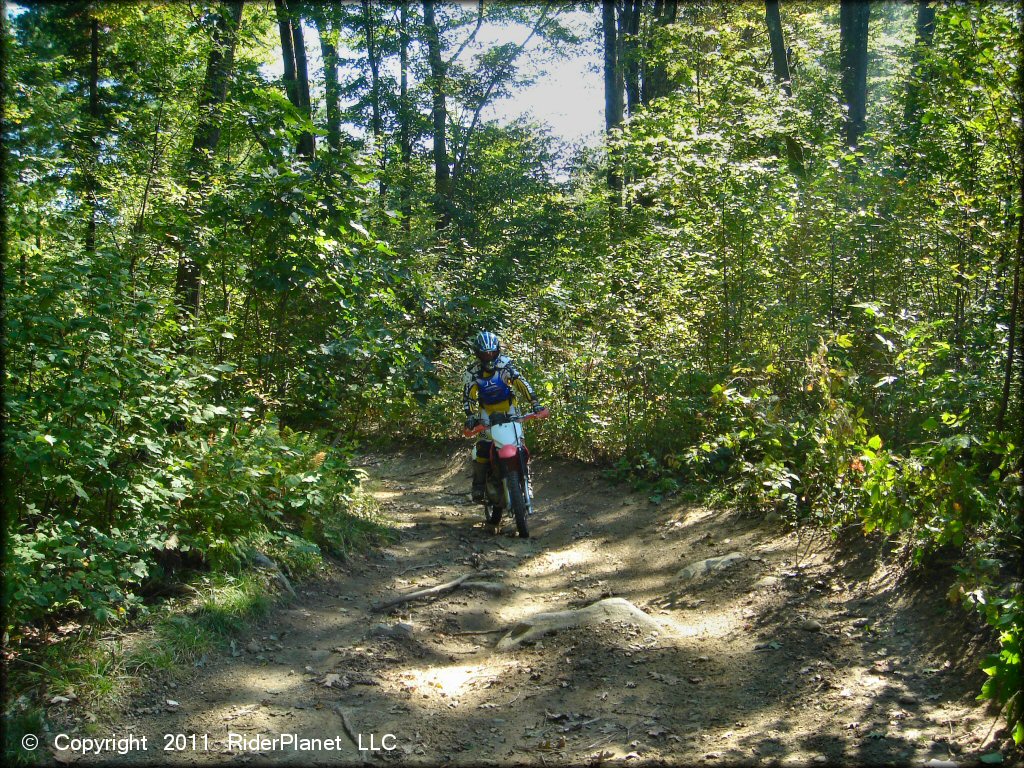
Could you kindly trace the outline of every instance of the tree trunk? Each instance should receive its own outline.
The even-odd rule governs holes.
[[[400,93],[399,114],[400,148],[402,168],[401,210],[403,218],[403,225],[407,234],[411,229],[411,208],[409,182],[410,178],[411,148],[409,120],[410,116],[408,90],[409,46],[408,17],[408,2],[402,2],[400,12]]]
[[[919,102],[924,50],[930,46],[934,35],[936,9],[930,4],[930,0],[918,0],[915,46],[911,54],[911,68],[907,86],[904,116],[904,126],[907,133],[908,144],[913,147],[916,143],[920,128],[920,106]]]
[[[645,58],[641,86],[641,101],[644,106],[649,105],[652,100],[668,94],[668,77],[667,70],[664,64],[659,62],[652,65],[646,64],[650,58],[652,42],[649,35],[647,47],[648,54]],[[656,34],[656,30],[671,24],[675,22],[677,10],[677,0],[655,0],[652,13],[652,35]]]
[[[855,149],[864,131],[866,119],[866,85],[868,50],[868,36],[870,4],[867,0],[840,0],[840,61],[843,103],[848,107],[845,124],[845,138],[847,146]]]
[[[616,0],[602,0],[602,19],[604,52],[604,84],[606,133],[610,135],[623,121],[623,94],[617,44],[616,21]],[[609,203],[613,222],[617,211],[621,204],[622,180],[618,164],[618,158],[609,145],[608,156],[607,182],[609,193]]]
[[[441,54],[440,40],[435,18],[433,0],[423,0],[424,21],[430,71],[430,86],[433,97],[432,111],[433,133],[433,155],[435,170],[435,188],[434,203],[436,218],[435,228],[439,231],[447,228],[450,223],[450,216],[448,201],[450,175],[446,145],[446,130],[445,69]]]
[[[1024,131],[1017,131],[1017,191],[1018,199],[1016,251],[1016,273],[1013,305],[1017,335],[1017,353],[1019,372],[1019,391],[1016,437],[1016,442],[1018,453],[1016,469],[1018,489],[1018,495],[1024,495],[1024,449],[1020,448],[1024,445],[1024,296],[1021,296],[1024,267]],[[1024,93],[1024,67],[1017,66],[1017,94]],[[1018,554],[1018,577],[1024,582],[1024,550]],[[1018,530],[1024,531],[1024,504],[1018,503]],[[1012,377],[1012,353],[1007,368],[1007,376]],[[1010,348],[1015,344],[1013,330],[1009,337]]]
[[[88,105],[89,123],[89,155],[87,159],[88,168],[85,178],[85,195],[89,211],[89,216],[85,241],[85,249],[88,255],[95,255],[98,208],[97,172],[99,161],[99,149],[97,135],[99,128],[99,93],[98,89],[99,71],[99,26],[97,18],[92,17],[90,21],[89,101]]]
[[[336,47],[332,42],[330,25],[323,8],[317,8],[317,12],[313,16],[314,22],[317,28],[324,68],[325,78],[325,95],[327,142],[330,149],[336,153],[340,148],[340,87],[338,77],[338,70],[339,58]]]
[[[274,0],[276,14],[282,50],[283,74],[283,80],[287,96],[292,106],[298,106],[300,102],[296,72],[296,63],[290,19],[285,0]]]
[[[138,215],[132,228],[132,241],[131,256],[129,266],[129,273],[134,276],[139,252],[136,242],[138,237],[143,233],[145,219],[150,193],[158,170],[161,152],[159,143],[164,107],[165,102],[161,101],[156,115],[150,159]]]
[[[642,5],[641,0],[623,0],[619,20],[619,35],[621,67],[626,100],[627,111],[628,115],[634,115],[641,105],[640,90],[640,68],[638,44],[640,18]]]
[[[1021,312],[1021,273],[1024,260],[1024,215],[1018,213],[1017,256],[1015,261],[1008,328],[1008,341],[1003,383],[996,422],[996,430],[1004,429],[1010,400],[1011,390],[1015,367],[1015,359],[1018,331],[1018,316]],[[1022,401],[1024,401],[1024,391],[1022,391]],[[1024,412],[1024,404],[1021,411]]]
[[[792,88],[788,62],[779,6],[779,0],[765,0],[766,10],[766,22],[768,30],[774,73],[776,80],[782,87],[788,97],[792,97]]]
[[[186,198],[190,217],[197,217],[204,181],[209,172],[209,164],[220,137],[220,110],[226,100],[229,77],[232,69],[238,29],[242,14],[244,0],[232,0],[214,17],[212,28],[213,45],[209,56],[199,108],[199,119],[194,136],[189,161],[189,193]],[[190,244],[181,242],[177,267],[175,293],[179,319],[198,317],[201,298],[201,266],[185,250]]]
[[[766,22],[769,36],[774,72],[776,80],[782,87],[787,98],[792,98],[792,86],[784,35],[779,7],[779,0],[765,0],[766,8]],[[787,152],[787,159],[791,172],[800,177],[804,176],[804,162],[802,148],[792,135],[787,134],[785,139]]]
[[[1024,132],[1018,132],[1017,155],[1018,182],[1017,189],[1018,200],[1016,250],[1008,329],[1008,342],[1003,384],[995,428],[1000,430],[1004,428],[1011,398],[1011,391],[1016,361],[1020,369],[1020,378],[1017,421],[1013,433],[1017,446],[1024,445],[1024,301],[1022,281],[1024,277]],[[1024,67],[1018,71],[1018,88],[1024,88]],[[1021,478],[1024,478],[1024,450],[1020,462]]]
[[[610,132],[621,124],[623,119],[623,95],[620,64],[618,54],[616,23],[616,5],[615,0],[605,0],[602,4],[602,21],[604,40],[604,70],[605,114],[606,130]]]
[[[289,7],[287,0],[274,0],[282,49],[283,71],[284,84],[289,101],[303,115],[308,118],[310,114],[309,101],[308,76],[304,39],[301,28],[301,21],[293,6]],[[313,137],[309,132],[302,132],[297,143],[297,151],[299,155],[308,159],[313,156],[315,149]]]
[[[295,3],[293,17],[291,21],[296,67],[296,73],[298,81],[300,102],[300,108],[303,114],[308,120],[312,120],[312,114],[309,87],[308,66],[301,12],[299,3]],[[306,131],[300,136],[298,149],[298,153],[309,160],[315,156],[315,138],[312,133]]]
[[[379,155],[379,159],[381,174],[379,178],[379,194],[382,200],[386,192],[384,177],[386,155],[383,151],[379,78],[379,54],[376,44],[372,12],[369,0],[361,0],[363,15],[367,56],[371,79],[372,132],[374,141],[374,149]]]

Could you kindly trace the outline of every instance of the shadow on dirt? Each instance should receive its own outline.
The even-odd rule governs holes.
[[[365,456],[375,495],[402,531],[397,543],[339,567],[332,583],[302,587],[299,602],[274,612],[241,646],[253,643],[243,655],[218,657],[175,692],[174,712],[161,705],[171,690],[155,685],[128,708],[125,721],[138,733],[196,732],[218,737],[218,748],[206,754],[170,755],[171,760],[198,764],[234,761],[244,756],[222,747],[226,732],[339,736],[347,746],[341,751],[247,753],[257,761],[342,765],[366,761],[434,765],[576,765],[618,761],[632,765],[908,765],[977,747],[988,723],[974,704],[962,698],[978,680],[956,678],[949,636],[958,631],[949,612],[941,613],[939,587],[908,590],[888,576],[875,554],[840,557],[827,542],[802,540],[746,515],[683,504],[657,506],[601,479],[595,468],[538,458],[535,477],[538,514],[530,521],[537,538],[525,540],[490,533],[466,498],[470,481],[464,444],[433,453]],[[567,629],[505,654],[493,651],[503,631],[536,613],[582,607],[608,596],[624,597],[664,627],[656,634],[624,621]],[[464,573],[484,573],[505,586],[504,594],[458,589],[435,599],[409,602],[379,614],[370,610],[375,601],[448,581]],[[685,582],[676,576],[685,565],[735,551],[745,557],[729,569]],[[358,738],[395,734],[394,751],[360,752]],[[405,639],[377,633],[399,622],[411,625]]]

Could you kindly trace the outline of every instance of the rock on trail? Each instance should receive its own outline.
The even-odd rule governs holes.
[[[540,613],[520,621],[503,637],[499,641],[496,647],[496,651],[508,651],[550,633],[574,627],[583,627],[602,622],[618,621],[642,627],[653,633],[665,633],[664,628],[660,624],[627,600],[620,598],[607,598],[578,610]]]

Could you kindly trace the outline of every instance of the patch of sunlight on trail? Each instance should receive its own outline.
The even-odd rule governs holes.
[[[681,622],[670,616],[661,615],[654,617],[657,622],[666,627],[676,637],[680,639],[691,638],[726,638],[736,632],[742,627],[744,619],[735,613],[730,607],[721,611],[702,610],[698,622]]]
[[[408,689],[415,691],[415,699],[424,698],[443,698],[454,704],[458,704],[460,699],[465,697],[476,689],[498,681],[513,663],[497,664],[489,658],[484,662],[459,664],[443,667],[426,666],[406,670],[401,676],[401,684]]]
[[[698,524],[714,516],[714,511],[704,508],[691,508],[683,517],[674,524],[674,528],[688,528]]]
[[[567,567],[582,565],[591,561],[594,554],[592,544],[581,542],[567,549],[546,552],[531,566],[538,574],[549,574]]]

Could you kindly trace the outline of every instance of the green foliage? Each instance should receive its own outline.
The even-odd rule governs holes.
[[[1019,595],[1010,598],[994,599],[984,606],[984,614],[990,625],[998,632],[999,652],[988,656],[981,665],[988,677],[977,699],[999,701],[1005,708],[1004,713],[1015,743],[1020,746],[1024,741],[1024,704],[1021,693],[1024,688],[1024,675],[1021,662],[1022,642],[1024,635],[1024,609]]]
[[[30,655],[24,653],[9,661],[8,684],[20,694],[3,712],[6,740],[4,747],[6,760],[18,765],[33,764],[36,755],[20,748],[21,736],[30,733],[38,735],[46,733],[46,705],[56,695],[113,718],[119,714],[118,708],[140,680],[153,673],[170,680],[184,668],[189,668],[213,650],[226,648],[230,640],[264,616],[270,609],[272,591],[268,576],[250,572],[237,575],[209,574],[190,587],[196,597],[186,602],[163,606],[147,625],[136,626],[132,634],[110,633],[73,626],[66,627],[67,633],[39,647]]]
[[[139,588],[159,578],[166,562],[186,560],[217,568],[238,567],[247,536],[268,532],[305,572],[322,547],[335,552],[379,538],[386,528],[368,516],[358,489],[360,477],[341,450],[326,451],[314,437],[280,427],[273,417],[256,415],[257,401],[243,390],[234,401],[226,399],[236,366],[226,363],[207,364],[174,348],[173,329],[160,321],[160,297],[137,283],[106,254],[68,258],[39,274],[8,302],[8,335],[13,351],[6,371],[9,415],[5,450],[21,471],[7,486],[5,503],[19,514],[8,537],[10,569],[4,587],[14,639],[24,624],[71,612],[87,612],[100,622],[126,615],[139,606]]]
[[[370,8],[382,82],[372,91],[365,13],[354,5],[308,9],[349,62],[341,70],[346,122],[363,130],[307,160],[295,152],[300,134],[327,135],[321,113],[308,117],[288,101],[273,69],[277,30],[272,6],[247,3],[212,152],[193,144],[209,106],[198,98],[214,44],[208,6],[38,3],[8,14],[5,120],[6,455],[16,469],[3,493],[11,518],[6,598],[12,643],[26,642],[73,614],[104,622],[140,611],[146,595],[187,568],[242,573],[253,549],[269,555],[292,576],[313,573],[326,553],[345,553],[391,535],[360,490],[350,453],[362,437],[447,438],[456,435],[466,343],[480,326],[495,330],[555,417],[529,428],[534,450],[605,462],[655,500],[704,488],[797,525],[853,528],[901,540],[911,561],[924,568],[938,550],[958,555],[964,585],[1003,640],[985,689],[1019,724],[1020,698],[1008,702],[1019,673],[1020,606],[1004,594],[1021,540],[1021,318],[1010,336],[1020,185],[1020,8],[1003,2],[938,6],[933,40],[915,42],[913,4],[872,7],[867,131],[855,149],[843,144],[835,8],[795,1],[781,7],[792,76],[792,96],[773,78],[761,5],[680,3],[677,23],[658,25],[642,14],[638,69],[664,86],[611,134],[602,150],[568,147],[526,119],[506,126],[484,119],[488,106],[537,74],[517,66],[533,53],[476,37],[477,7],[438,5],[451,184],[438,201],[433,184],[431,84],[418,8],[409,6],[411,88],[403,104],[393,74],[401,42],[394,8]],[[152,654],[155,667],[201,652],[259,603],[241,579],[191,622],[160,624],[168,649]],[[532,41],[553,56],[580,42],[555,7],[488,3],[482,24],[540,24]],[[202,285],[197,316],[180,306],[179,277],[194,263]],[[97,106],[89,100],[92,20],[98,30]],[[608,195],[608,170],[623,179],[621,200]],[[800,147],[804,171],[798,175],[786,152]],[[452,215],[450,227],[436,230],[438,206]]]
[[[29,734],[37,735],[44,732],[45,720],[44,710],[37,708],[16,707],[9,710],[5,709],[4,716],[4,755],[9,764],[19,766],[41,764],[44,758],[40,750],[29,752],[21,746],[23,737]]]

